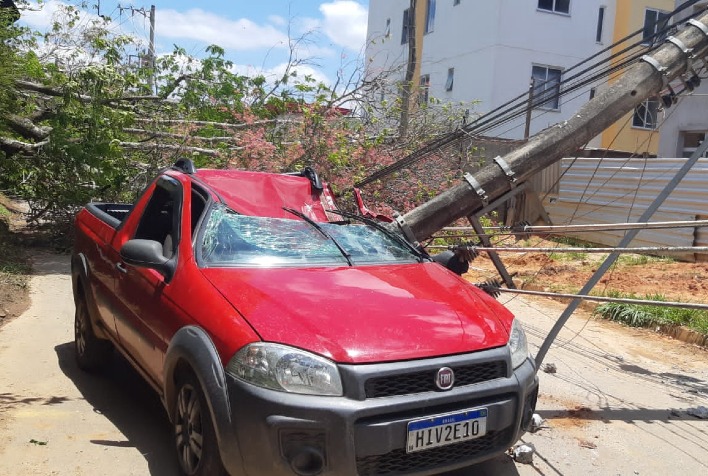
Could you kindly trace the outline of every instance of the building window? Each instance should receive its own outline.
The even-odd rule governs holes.
[[[429,100],[430,76],[431,75],[427,74],[420,77],[418,101],[420,105],[427,104]]]
[[[409,13],[409,9],[405,9],[403,12],[402,33],[401,40],[401,44],[407,44],[409,40],[409,35],[411,20]]]
[[[558,110],[560,105],[559,101],[560,93],[561,70],[544,66],[532,66],[532,76],[534,80],[534,106],[544,108]]]
[[[426,16],[426,20],[425,33],[433,32],[434,28],[435,15],[436,7],[436,0],[428,0],[427,7]]]
[[[449,68],[448,71],[447,78],[445,86],[445,90],[447,91],[451,91],[453,90],[454,82],[454,68]]]
[[[595,89],[594,87],[590,89],[589,100],[595,99],[594,98],[596,94],[596,87]]]
[[[649,98],[635,108],[633,119],[633,126],[639,128],[652,130],[657,128],[657,123],[659,104],[659,100],[656,98]]]
[[[644,23],[642,44],[649,45],[663,41],[668,35],[668,25],[670,17],[670,13],[662,11],[650,9],[646,9]]]
[[[682,132],[681,134],[683,139],[682,158],[690,158],[696,150],[706,139],[708,133],[704,132]],[[703,153],[703,157],[708,157],[708,151]]]
[[[596,34],[596,42],[601,44],[602,40],[603,27],[604,21],[605,7],[599,7],[598,14],[598,18]]]
[[[569,10],[570,0],[538,0],[538,9],[543,10],[559,13],[569,14]]]
[[[385,35],[384,35],[386,39],[389,39],[391,35],[391,20],[389,17],[386,21]]]

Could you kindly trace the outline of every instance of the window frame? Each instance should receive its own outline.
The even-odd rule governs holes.
[[[680,131],[681,149],[680,153],[680,157],[686,158],[690,158],[696,150],[705,140],[708,140],[708,132],[700,131]],[[694,146],[686,146],[686,139],[688,134],[697,136],[702,134],[703,138],[697,141],[697,144]],[[702,157],[708,157],[708,151],[705,151]]]
[[[552,4],[551,8],[546,8],[541,5],[542,0],[538,0],[537,5],[537,10],[556,14],[570,16],[571,6],[571,0],[567,0],[567,11],[559,10],[558,7],[558,3],[566,0],[550,0]]]
[[[668,26],[671,18],[670,12],[654,8],[645,8],[645,14],[642,33],[642,39],[641,44],[645,46],[650,46],[661,42],[669,35],[668,31],[660,36],[656,36],[658,32]],[[650,26],[651,30],[649,34],[648,15],[651,13],[657,14]],[[661,25],[663,20],[666,20],[662,27]]]
[[[596,43],[601,44],[603,39],[605,15],[606,7],[601,5],[598,9],[598,17],[596,33]]]
[[[534,109],[540,109],[552,111],[561,111],[560,99],[561,93],[561,85],[563,72],[563,68],[539,64],[533,64],[531,77],[537,82],[534,85]],[[557,84],[549,83],[549,71],[558,72],[558,80]],[[537,77],[534,73],[537,68],[541,68],[545,70],[545,74],[544,78]],[[545,99],[545,96],[551,96],[551,99]],[[552,87],[556,92],[550,93]],[[542,84],[537,84],[540,78]]]
[[[654,131],[658,129],[658,113],[661,102],[659,98],[655,97],[651,97],[646,99],[635,108],[633,112],[632,125],[633,128],[650,131]],[[648,116],[650,119],[652,113],[654,114],[653,123],[647,120]],[[643,108],[643,113],[640,113],[640,108]],[[656,108],[649,107],[655,104]]]
[[[408,44],[409,40],[411,20],[410,17],[410,8],[406,8],[403,12],[402,24],[401,45]]]
[[[448,69],[447,77],[445,85],[445,92],[449,92],[453,91],[454,85],[454,77],[455,69],[456,68],[452,67]]]
[[[425,105],[429,103],[430,79],[430,74],[422,74],[419,79],[418,102],[419,105]]]
[[[434,28],[436,9],[436,0],[428,0],[426,8],[426,17],[424,33],[426,34],[434,32]]]

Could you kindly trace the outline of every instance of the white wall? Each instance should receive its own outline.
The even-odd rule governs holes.
[[[569,15],[551,13],[537,10],[537,0],[461,0],[459,5],[453,6],[453,0],[437,0],[437,5],[434,31],[425,35],[421,73],[431,75],[431,95],[446,102],[480,101],[475,110],[484,113],[527,91],[533,64],[566,69],[610,44],[614,22],[614,0],[571,0],[571,10]],[[401,45],[402,12],[409,4],[409,0],[369,0],[369,38],[381,37],[387,18],[391,18],[391,39],[375,43],[367,48],[367,63],[371,73],[383,71],[392,65],[403,65],[407,54],[407,45]],[[559,111],[535,111],[531,132],[536,132],[571,116],[589,97],[589,85],[577,99],[570,99],[581,91],[564,99]],[[509,138],[522,138],[525,116],[487,133]],[[604,24],[603,45],[595,42],[599,5],[606,6]],[[448,68],[455,68],[455,81],[453,92],[444,90]],[[397,79],[404,77],[399,71]]]

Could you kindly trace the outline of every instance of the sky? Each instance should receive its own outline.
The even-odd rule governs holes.
[[[299,69],[299,75],[309,74],[331,86],[339,73],[349,77],[358,62],[362,62],[366,35],[368,0],[202,0],[198,2],[179,0],[155,0],[142,3],[138,0],[124,0],[120,2],[113,0],[63,0],[74,6],[86,3],[88,14],[110,16],[116,26],[143,39],[147,45],[149,34],[149,21],[139,10],[149,13],[151,4],[156,6],[155,49],[157,55],[171,52],[176,45],[185,49],[187,53],[197,57],[203,56],[205,47],[213,43],[224,48],[228,59],[234,62],[236,71],[242,74],[258,74],[275,75],[284,70],[289,56],[289,43],[298,40],[297,57],[305,62]],[[46,0],[41,11],[23,12],[22,22],[41,31],[47,29],[56,10],[57,0]]]

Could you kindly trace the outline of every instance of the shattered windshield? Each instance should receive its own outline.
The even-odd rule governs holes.
[[[418,257],[403,245],[380,231],[368,225],[344,221],[331,223],[316,223],[325,231],[326,236],[305,220],[247,216],[239,214],[219,204],[211,212],[200,243],[202,263],[206,266],[316,266],[321,265],[348,266],[347,255],[353,265],[364,264],[407,263],[418,262]],[[337,244],[343,249],[347,256],[340,249]]]

